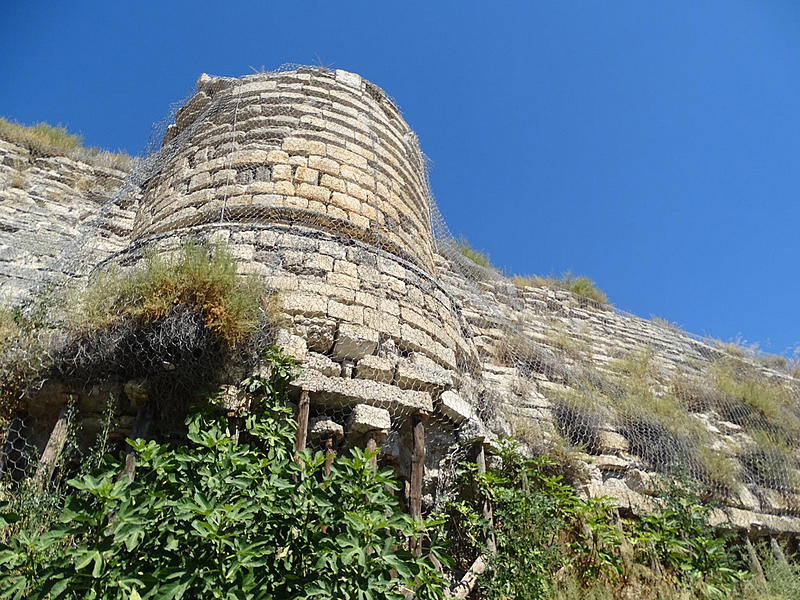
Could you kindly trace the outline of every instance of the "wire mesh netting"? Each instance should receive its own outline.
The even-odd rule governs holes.
[[[470,260],[449,230],[431,194],[426,162],[415,136],[385,92],[352,72],[290,66],[240,78],[200,76],[196,91],[177,103],[156,129],[150,146],[118,189],[77,222],[70,239],[47,257],[38,237],[8,231],[26,264],[37,263],[3,324],[3,395],[9,406],[2,473],[17,481],[46,446],[49,433],[26,433],[25,422],[42,406],[58,406],[69,396],[76,397],[85,448],[97,433],[107,397],[116,398],[118,422],[131,429],[147,399],[157,399],[154,435],[169,437],[198,393],[222,389],[232,407],[238,399],[234,383],[257,367],[258,349],[275,341],[297,357],[305,371],[295,387],[311,395],[309,444],[316,447],[380,444],[382,460],[410,481],[415,422],[425,424],[425,506],[430,508],[445,497],[456,463],[477,445],[513,435],[533,450],[577,458],[578,472],[590,492],[654,494],[653,474],[688,478],[730,506],[784,515],[798,514],[800,485],[800,386],[783,363],[688,334],[664,322],[642,319],[559,287],[554,281],[508,277]]]

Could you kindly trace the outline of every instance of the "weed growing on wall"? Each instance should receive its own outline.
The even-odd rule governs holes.
[[[128,319],[140,323],[155,322],[182,308],[200,314],[207,330],[222,344],[233,347],[243,342],[256,326],[259,313],[262,291],[255,280],[237,275],[235,260],[224,247],[211,247],[187,242],[176,256],[170,259],[154,253],[148,255],[142,266],[126,273],[110,270],[100,274],[68,304],[70,309],[68,315],[72,329],[90,335],[115,326]]]

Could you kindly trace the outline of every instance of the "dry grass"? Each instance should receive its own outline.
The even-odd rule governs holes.
[[[585,276],[574,276],[571,272],[567,272],[560,279],[556,277],[550,276],[544,277],[536,275],[525,276],[517,275],[513,275],[512,282],[518,287],[546,287],[555,290],[569,291],[579,296],[601,304],[608,304],[608,299],[605,293],[601,291],[591,279]]]
[[[0,352],[4,351],[14,343],[22,333],[13,316],[13,313],[8,309],[0,306]]]
[[[177,308],[187,308],[201,314],[206,328],[216,339],[228,346],[233,347],[244,341],[257,324],[262,294],[254,279],[237,276],[235,261],[223,247],[214,248],[190,243],[184,246],[178,256],[169,261],[156,254],[148,255],[142,266],[129,273],[123,274],[113,270],[98,275],[88,287],[69,302],[69,322],[76,331],[88,334],[110,328],[128,318],[141,323],[154,322],[164,318]]]
[[[66,128],[60,125],[53,126],[43,122],[29,126],[9,121],[0,116],[0,138],[27,148],[33,158],[55,156],[67,156],[86,161],[92,164],[127,170],[132,166],[132,158],[124,152],[113,153],[96,148],[85,148],[82,144],[82,136],[68,132]]]
[[[479,266],[490,269],[493,268],[489,258],[489,255],[472,247],[466,239],[462,238],[457,242],[458,251],[465,257]]]

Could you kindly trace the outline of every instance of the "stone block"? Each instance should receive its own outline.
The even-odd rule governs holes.
[[[433,404],[430,394],[418,391],[401,390],[395,386],[365,379],[346,379],[338,377],[327,377],[314,372],[308,372],[291,384],[296,389],[305,389],[311,393],[313,406],[335,409],[352,407],[362,403],[387,409],[393,414],[412,414],[422,412],[432,412]]]
[[[326,152],[326,148],[324,143],[322,142],[293,137],[283,139],[282,150],[290,154],[300,154],[305,155],[312,154],[325,156]]]
[[[629,443],[625,437],[613,430],[601,429],[597,431],[598,445],[599,449],[604,453],[608,453],[612,454],[617,453],[627,452],[629,448]]]
[[[279,301],[281,309],[291,314],[301,314],[309,316],[327,316],[327,302],[326,298],[311,294],[307,294],[295,292],[288,292],[279,296]]]
[[[441,394],[439,407],[442,413],[456,423],[460,424],[474,417],[475,412],[472,406],[457,393],[450,390],[446,390]]]
[[[368,355],[358,361],[356,369],[356,377],[360,379],[367,379],[387,384],[391,383],[394,375],[395,362],[387,358],[372,355]]]
[[[340,364],[332,360],[326,356],[309,350],[302,365],[304,369],[311,369],[326,376],[335,376],[339,375],[341,368]]]
[[[348,420],[348,433],[358,435],[374,431],[387,433],[391,427],[391,417],[388,410],[366,404],[359,404],[354,407]]]
[[[428,391],[434,391],[452,386],[452,378],[450,374],[442,369],[433,367],[417,365],[409,362],[402,362],[397,365],[395,379],[396,385],[404,389],[420,389]]]
[[[323,203],[328,202],[331,192],[328,188],[316,185],[312,185],[307,183],[300,183],[296,192],[298,196]]]
[[[334,356],[338,359],[350,358],[355,360],[359,360],[365,356],[373,353],[377,347],[378,339],[378,332],[362,326],[345,323],[341,323],[339,326],[334,347]]]
[[[307,346],[305,340],[301,337],[293,334],[285,330],[279,330],[276,339],[276,346],[297,360],[301,362],[305,360],[307,351]]]
[[[640,494],[647,495],[653,495],[656,491],[656,486],[652,476],[648,473],[639,469],[630,469],[625,474],[624,481],[628,488]]]
[[[313,185],[317,185],[319,178],[319,172],[314,169],[311,169],[307,167],[300,166],[295,169],[294,180],[295,184],[304,183]]]
[[[346,71],[340,69],[336,69],[335,74],[336,80],[346,85],[359,89],[361,88],[361,78],[358,74]]]
[[[329,317],[361,325],[364,317],[363,308],[359,306],[355,306],[342,303],[335,300],[329,300],[328,305],[328,315]]]
[[[342,426],[334,421],[326,417],[314,417],[309,420],[308,431],[308,435],[309,439],[322,440],[329,438],[339,439],[343,437],[344,431]]]

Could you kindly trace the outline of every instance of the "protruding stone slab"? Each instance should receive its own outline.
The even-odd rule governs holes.
[[[395,363],[390,359],[372,355],[368,355],[359,360],[356,369],[356,377],[360,379],[367,379],[384,383],[391,383],[393,379]]]
[[[308,352],[302,368],[313,370],[325,376],[336,376],[340,374],[341,370],[341,365],[324,355],[313,352]]]
[[[445,370],[433,367],[419,365],[408,362],[402,362],[397,365],[395,378],[395,382],[400,388],[433,391],[452,386],[452,376]]]
[[[388,433],[391,426],[391,417],[389,412],[385,409],[365,404],[359,404],[354,407],[348,422],[348,433],[358,435],[370,432]]]
[[[310,439],[324,439],[331,438],[338,439],[344,436],[344,431],[343,426],[326,417],[316,417],[309,420],[308,435]]]
[[[439,406],[443,414],[458,424],[460,424],[474,417],[475,413],[473,407],[458,394],[450,389],[442,393],[440,397],[440,402]]]
[[[426,392],[410,390],[402,390],[392,385],[364,379],[347,379],[336,377],[327,377],[310,370],[301,378],[293,383],[296,388],[308,390],[313,396],[314,405],[335,408],[353,407],[359,404],[366,404],[388,409],[394,414],[411,414],[419,412],[430,412],[434,409],[431,396]]]
[[[333,353],[336,358],[341,360],[347,358],[359,360],[365,356],[370,355],[376,350],[378,342],[379,335],[377,330],[347,323],[341,323],[338,329]]]

